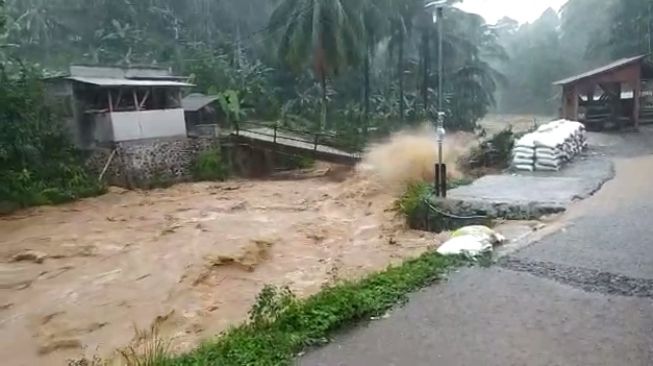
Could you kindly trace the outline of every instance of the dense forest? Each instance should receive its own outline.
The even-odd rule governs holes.
[[[2,37],[4,58],[9,56],[40,65],[49,72],[62,71],[71,63],[171,66],[177,73],[192,75],[200,92],[236,91],[249,118],[281,119],[285,122],[335,130],[365,130],[369,127],[392,129],[432,117],[437,96],[437,29],[430,11],[425,10],[423,0],[137,0],[5,0],[6,27]],[[488,25],[480,16],[449,7],[443,19],[445,99],[448,125],[454,128],[472,129],[478,119],[495,106],[502,112],[552,112],[556,94],[550,85],[553,80],[614,58],[648,52],[651,35],[651,3],[646,0],[570,0],[560,13],[550,10],[532,24],[521,24],[506,18],[495,25]]]
[[[569,0],[558,14],[551,8],[533,23],[521,25],[510,19],[503,19],[497,24],[500,35],[500,42],[509,55],[509,61],[496,67],[509,79],[509,84],[500,90],[497,96],[499,112],[534,113],[551,114],[556,113],[556,107],[559,103],[559,91],[550,84],[552,82],[610,62],[620,58],[650,53],[653,42],[653,0]]]
[[[84,174],[71,163],[74,153],[57,127],[56,111],[44,104],[37,80],[43,75],[65,71],[70,63],[129,65],[156,65],[170,67],[178,74],[191,76],[198,92],[237,95],[237,118],[276,121],[295,128],[327,131],[362,144],[372,133],[382,134],[433,119],[437,97],[438,28],[431,10],[426,10],[422,0],[0,0],[0,196],[20,196],[12,199],[27,203],[65,199],[96,190]],[[448,6],[442,19],[444,97],[447,129],[473,130],[480,118],[489,112],[554,114],[559,97],[551,81],[617,58],[650,52],[653,41],[652,0],[570,0],[559,13],[549,9],[535,22],[521,25],[507,17],[496,24],[487,24],[482,17]],[[57,191],[48,189],[57,180]]]

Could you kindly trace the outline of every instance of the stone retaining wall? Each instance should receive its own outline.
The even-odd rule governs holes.
[[[113,148],[98,148],[92,151],[87,161],[87,166],[98,177],[115,148],[116,152],[104,176],[104,180],[109,184],[129,188],[147,188],[191,180],[195,162],[201,152],[219,148],[218,139],[192,138],[167,138],[163,139],[153,139],[116,143]]]

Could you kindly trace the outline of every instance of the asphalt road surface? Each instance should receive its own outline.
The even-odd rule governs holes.
[[[639,135],[599,136],[599,148],[615,163],[616,177],[594,196],[570,207],[558,231],[502,259],[493,267],[466,269],[451,275],[448,281],[415,294],[406,306],[392,311],[387,319],[372,322],[340,335],[329,346],[306,353],[296,364],[310,366],[433,365],[508,366],[512,365],[559,366],[653,366],[653,154],[653,132],[645,130]]]

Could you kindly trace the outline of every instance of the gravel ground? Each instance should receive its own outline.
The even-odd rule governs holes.
[[[525,261],[512,258],[507,258],[498,263],[500,267],[506,269],[514,271],[527,273],[535,276],[548,279],[589,292],[595,292],[608,295],[631,296],[636,297],[653,298],[653,280],[634,278],[608,272],[603,272],[598,270],[562,265],[550,262]]]
[[[653,366],[653,220],[650,215],[653,205],[653,162],[652,129],[643,129],[641,134],[595,135],[599,151],[611,157],[616,167],[616,177],[594,196],[584,201],[573,204],[562,219],[560,231],[500,260],[494,267],[466,269],[453,275],[447,283],[429,288],[413,296],[407,306],[391,313],[388,319],[375,322],[337,337],[331,345],[309,353],[297,362],[301,365],[501,365],[548,365]]]

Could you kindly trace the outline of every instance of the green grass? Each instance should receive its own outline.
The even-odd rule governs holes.
[[[157,361],[156,366],[189,366],[212,365],[226,366],[255,365],[267,366],[278,365],[290,365],[297,353],[308,347],[325,343],[333,332],[354,324],[355,322],[382,315],[394,306],[406,302],[408,294],[424,287],[442,278],[447,272],[468,262],[462,258],[441,256],[437,253],[429,252],[416,259],[407,261],[403,264],[369,276],[359,281],[343,283],[322,289],[319,293],[306,299],[297,299],[289,290],[266,287],[257,298],[256,304],[250,312],[250,321],[226,332],[214,340],[207,342],[188,354]]]

